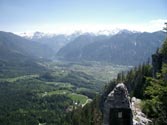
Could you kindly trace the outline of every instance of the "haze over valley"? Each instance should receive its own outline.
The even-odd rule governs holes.
[[[147,119],[158,125],[166,123],[166,111],[166,95],[167,53],[166,35],[167,30],[166,26],[167,18],[166,14],[167,9],[165,0],[155,1],[129,1],[125,2],[118,0],[90,0],[81,1],[79,0],[62,1],[40,0],[17,0],[13,1],[5,0],[0,0],[0,99],[0,125],[102,125],[104,113],[104,104],[109,95],[119,83],[123,83],[127,88],[129,98],[135,97],[140,99],[141,104],[136,106],[141,112],[146,114],[138,118],[137,113],[133,113],[135,123],[141,123],[138,125],[149,125],[142,122]]]

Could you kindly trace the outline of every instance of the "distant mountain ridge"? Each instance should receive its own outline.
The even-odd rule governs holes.
[[[14,77],[22,75],[32,74],[41,73],[48,70],[44,66],[40,64],[40,60],[45,60],[52,56],[51,54],[52,52],[49,48],[36,42],[32,41],[26,39],[16,35],[12,33],[0,31],[0,78],[13,77]]]
[[[49,56],[51,57],[52,50],[48,47],[40,44],[36,42],[28,40],[24,38],[9,32],[6,32],[0,31],[0,59],[8,59],[15,58],[16,56],[16,55],[21,57],[22,56],[32,58],[47,58]]]
[[[86,60],[91,61],[97,61],[108,62],[116,64],[125,65],[137,65],[147,60],[156,49],[161,46],[162,42],[165,38],[166,34],[162,31],[152,32],[154,33],[142,32],[144,33],[138,32],[132,32],[127,30],[123,30],[114,35],[109,36],[103,35],[99,35],[97,36],[88,34],[82,35],[81,35],[71,42],[69,43],[58,51],[57,56],[58,58],[63,60],[78,61]]]
[[[7,59],[27,57],[35,58],[54,59],[54,58],[62,60],[71,61],[92,61],[107,62],[115,64],[124,65],[137,65],[147,60],[156,49],[161,46],[162,42],[165,38],[165,32],[159,31],[151,33],[145,32],[137,32],[126,30],[122,30],[117,33],[110,35],[102,35],[90,33],[83,33],[79,32],[69,35],[59,34],[46,34],[39,32],[34,33],[31,37],[25,38],[27,36],[21,37],[12,33],[0,32],[0,59]]]
[[[88,34],[94,36],[111,36],[121,32],[138,32],[136,31],[131,31],[123,29],[116,29],[112,30],[100,30],[95,33],[93,32],[88,32],[76,31],[71,34],[67,34],[59,33],[58,34],[54,33],[47,33],[36,31],[38,32],[25,33],[27,32],[18,34],[22,37],[26,38],[26,39],[38,42],[44,45],[46,45],[54,51],[54,53],[56,53],[63,47],[67,44],[76,39],[77,37]]]
[[[39,32],[34,32],[36,33],[27,34],[25,33],[21,34],[21,36],[29,40],[35,41],[39,43],[47,46],[51,49],[52,49],[55,54],[60,49],[71,41],[73,40],[81,34],[77,32],[75,33],[70,35],[62,34],[54,34]]]
[[[26,33],[21,33],[20,36],[25,38],[29,40],[35,41],[47,46],[55,52],[53,53],[56,53],[63,47],[67,44],[73,41],[79,37],[83,35],[87,36],[86,35],[86,34],[89,35],[93,36],[97,36],[97,38],[104,37],[109,37],[116,34],[123,32],[138,32],[136,31],[131,31],[124,29],[116,29],[112,30],[100,30],[95,33],[93,32],[88,32],[76,31],[71,34],[64,34],[58,33],[60,34],[52,33],[46,33],[37,31],[37,32],[28,33],[24,32]]]

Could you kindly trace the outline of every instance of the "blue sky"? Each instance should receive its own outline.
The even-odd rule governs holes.
[[[6,31],[17,32],[31,32],[35,31],[50,32],[72,32],[72,30],[89,30],[87,31],[105,30],[105,29],[109,30],[113,28],[125,28],[133,30],[149,31],[158,30],[158,28],[162,27],[165,20],[167,20],[167,0],[0,0],[0,30]]]

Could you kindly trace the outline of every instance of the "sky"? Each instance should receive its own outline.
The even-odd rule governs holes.
[[[42,32],[63,33],[70,33],[75,31],[92,32],[96,32],[100,30],[126,29],[140,31],[146,31],[151,32],[163,29],[164,22],[167,22],[167,0],[0,0],[0,30],[5,31],[17,33],[26,32],[33,32],[38,31]]]

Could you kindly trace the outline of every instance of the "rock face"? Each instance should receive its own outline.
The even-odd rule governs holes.
[[[119,83],[114,89],[114,90],[110,92],[104,104],[103,125],[131,125],[133,124],[132,117],[131,105],[128,93],[126,86],[122,83]]]
[[[132,97],[131,101],[132,99],[132,105],[133,119],[133,125],[151,125],[152,123],[152,121],[146,117],[146,116],[141,110],[141,100],[134,97]]]

